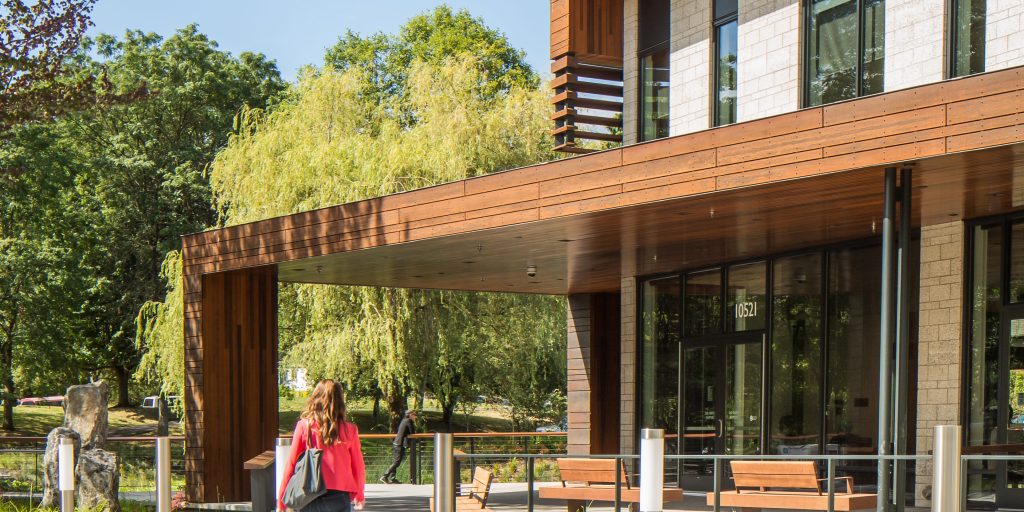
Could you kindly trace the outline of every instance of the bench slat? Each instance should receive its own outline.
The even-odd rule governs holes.
[[[817,493],[802,493],[775,491],[761,492],[754,492],[746,491],[738,493],[734,490],[720,493],[720,505],[727,507],[766,509],[810,510],[826,510],[828,502],[827,495],[818,496]],[[877,494],[835,494],[835,510],[845,512],[861,510],[875,510],[877,502]],[[710,492],[707,496],[707,505],[714,505],[714,494]]]
[[[543,499],[576,500],[608,502],[613,502],[615,493],[614,486],[576,486],[572,487],[542,487],[538,489],[539,497]],[[621,491],[621,502],[626,503],[639,503],[639,489],[623,489]],[[679,501],[683,499],[683,493],[681,489],[663,489],[663,498],[665,502]]]

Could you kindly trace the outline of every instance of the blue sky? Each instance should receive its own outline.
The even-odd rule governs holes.
[[[364,35],[377,32],[394,33],[409,18],[442,3],[438,1],[393,0],[359,1],[350,0],[285,2],[265,0],[98,0],[92,18],[95,25],[89,32],[120,35],[127,29],[138,29],[166,36],[192,22],[198,23],[200,30],[218,42],[221,48],[236,54],[245,51],[261,52],[275,60],[285,79],[294,79],[297,69],[306,64],[321,64],[325,48],[332,46],[347,28]],[[498,0],[450,0],[445,3],[454,8],[467,8],[475,16],[483,18],[488,26],[499,29],[507,35],[512,45],[525,51],[530,64],[542,74],[548,71],[549,0],[519,0],[510,2]]]

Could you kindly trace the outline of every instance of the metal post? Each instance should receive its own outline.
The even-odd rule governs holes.
[[[664,429],[641,429],[641,459],[639,511],[644,512],[662,512],[663,508],[664,466]]]
[[[622,461],[617,456],[615,459],[615,487],[613,509],[615,512],[619,512],[621,505],[621,489],[623,482],[621,481],[622,471],[625,467]]]
[[[827,461],[827,485],[828,499],[827,512],[834,512],[835,508],[835,459],[830,457]]]
[[[939,512],[958,510],[961,504],[961,438],[959,426],[953,425],[935,426],[933,449],[933,471],[932,510]]]
[[[170,440],[168,437],[157,437],[155,446],[156,452],[156,476],[157,512],[170,512],[171,508],[171,463]]]
[[[720,502],[722,486],[721,469],[722,468],[721,459],[715,458],[713,461],[713,491],[714,495],[713,506],[713,512],[721,512],[721,506]]]
[[[419,484],[419,453],[418,440],[410,438],[409,441],[410,448],[409,461],[409,475],[410,483],[415,484]]]
[[[73,440],[67,437],[61,437],[58,449],[58,486],[61,492],[61,512],[74,512],[75,508],[75,461],[74,444]]]
[[[912,177],[910,168],[901,169],[899,190],[900,194],[897,270],[896,353],[895,389],[894,400],[895,423],[893,427],[894,437],[894,454],[899,455],[906,455],[908,442],[907,420],[908,408],[910,321],[909,313],[910,279],[909,261],[911,248],[912,192]],[[906,504],[907,460],[896,460],[894,464],[894,495],[897,512],[904,512]]]
[[[886,168],[885,172],[884,189],[884,207],[882,223],[882,255],[880,313],[879,390],[878,439],[878,486],[877,511],[882,512],[888,511],[890,503],[890,460],[883,458],[892,454],[891,440],[892,368],[892,346],[895,327],[893,314],[894,296],[894,256],[895,248],[894,225],[896,194],[896,168]]]
[[[455,512],[453,465],[454,455],[452,433],[434,433],[434,499],[435,505],[434,512]]]
[[[528,487],[527,489],[528,493],[527,498],[527,512],[534,512],[534,490],[535,474],[534,476],[535,460],[533,457],[529,457],[526,462],[527,470],[527,483]]]
[[[275,441],[275,503],[277,497],[281,495],[284,475],[291,449],[292,440],[287,438],[277,438]]]

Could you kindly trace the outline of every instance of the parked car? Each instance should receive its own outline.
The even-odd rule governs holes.
[[[42,406],[46,405],[57,406],[63,405],[64,400],[64,396],[48,396],[46,397],[24,397],[17,401],[17,405],[24,406]]]
[[[567,417],[563,417],[558,423],[552,425],[548,425],[542,426],[535,428],[536,432],[567,432]]]
[[[159,415],[159,396],[148,396],[143,399],[140,408],[144,416],[151,419],[158,419]],[[166,396],[167,405],[172,409],[172,417],[181,397],[176,396]]]

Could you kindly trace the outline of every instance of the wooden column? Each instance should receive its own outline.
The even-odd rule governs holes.
[[[272,447],[278,429],[277,370],[277,275],[276,266],[202,275],[190,275],[186,261],[184,306],[185,310],[186,446],[186,495],[190,502],[248,501],[250,480],[243,470],[243,462]]]
[[[619,295],[615,293],[576,294],[569,297],[568,346],[568,454],[608,454],[619,453],[619,360]]]

